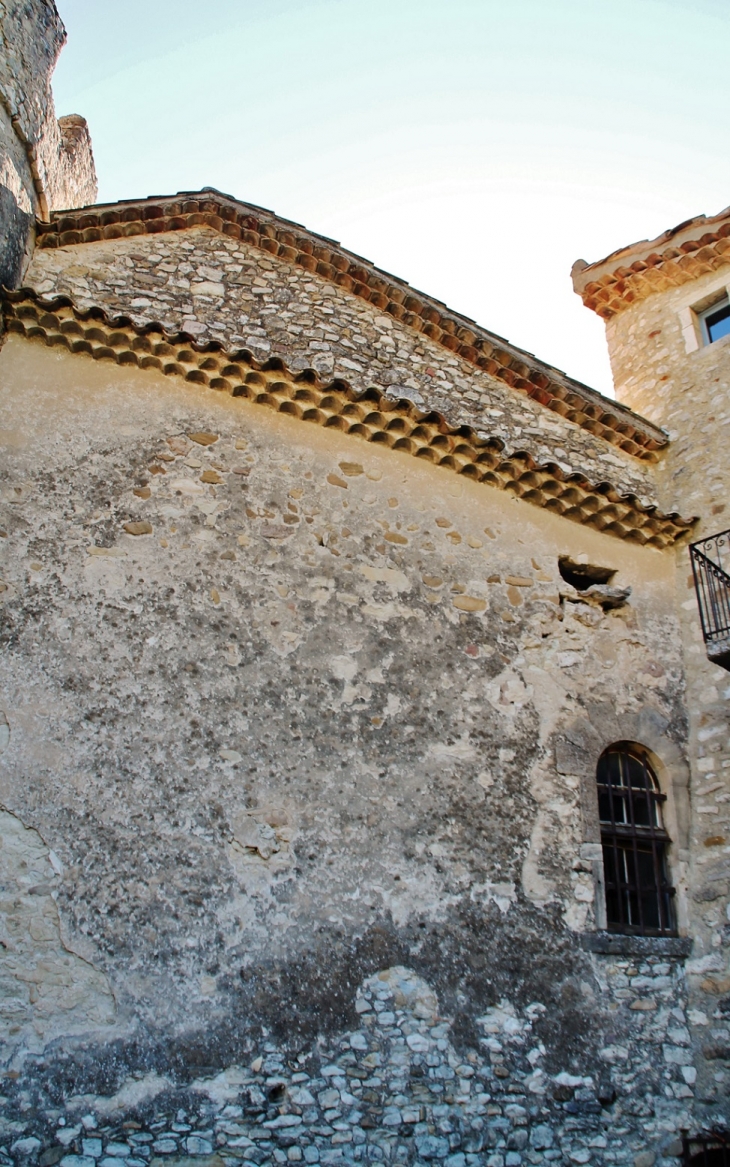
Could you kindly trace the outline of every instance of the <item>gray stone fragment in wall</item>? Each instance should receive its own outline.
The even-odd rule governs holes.
[[[663,955],[684,958],[690,955],[693,941],[688,937],[652,936],[625,935],[617,933],[601,932],[593,933],[584,933],[580,938],[581,947],[585,950],[599,954],[635,956]]]
[[[622,588],[618,587],[613,587],[607,584],[594,584],[589,588],[579,592],[579,596],[583,599],[596,602],[602,607],[604,611],[622,607],[627,603],[632,591],[631,587]]]
[[[404,399],[412,401],[415,404],[421,406],[424,404],[424,397],[417,389],[401,384],[391,384],[386,386],[386,392],[388,396],[397,399]]]
[[[641,1152],[634,1157],[634,1167],[654,1167],[656,1157],[653,1152],[645,1151],[646,1152]]]
[[[559,737],[555,743],[556,768],[559,774],[578,775],[585,773],[591,764],[588,752],[581,746],[567,738]]]
[[[601,843],[583,843],[580,848],[580,855],[581,859],[591,862],[602,860],[603,856],[602,847]]]
[[[40,1149],[42,1144],[38,1138],[32,1136],[18,1139],[12,1144],[11,1149],[15,1154],[21,1157],[35,1155]]]
[[[553,1130],[547,1124],[541,1124],[533,1128],[530,1137],[530,1143],[535,1150],[546,1150],[553,1146],[554,1138]]]

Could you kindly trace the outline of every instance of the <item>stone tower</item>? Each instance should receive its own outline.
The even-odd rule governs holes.
[[[700,516],[699,535],[726,525],[730,512],[727,496],[730,474],[727,441],[730,423],[730,346],[723,322],[730,281],[730,207],[713,217],[699,216],[670,229],[654,240],[635,243],[590,266],[578,260],[573,269],[574,288],[586,305],[604,319],[617,399],[667,430],[671,441],[663,461],[663,503],[669,508]]]
[[[690,910],[699,944],[707,954],[696,966],[701,972],[689,980],[696,994],[693,1004],[708,1037],[721,1018],[730,979],[718,973],[727,937],[728,858],[730,834],[726,805],[730,802],[729,697],[727,670],[727,598],[730,593],[729,500],[730,372],[730,207],[712,217],[699,216],[682,223],[653,240],[636,243],[590,265],[578,260],[572,269],[574,287],[586,305],[604,319],[617,399],[665,429],[670,440],[657,467],[657,485],[662,505],[697,517],[694,575],[686,547],[676,549],[677,607],[682,626],[691,777],[690,883],[693,888]],[[705,1039],[698,1067],[708,1091],[719,1081],[719,1045]],[[705,602],[705,645],[698,615],[698,596]]]
[[[18,284],[36,219],[47,220],[51,210],[78,207],[95,200],[97,185],[87,121],[75,114],[56,120],[50,78],[67,35],[52,0],[0,0],[0,283],[12,288]]]

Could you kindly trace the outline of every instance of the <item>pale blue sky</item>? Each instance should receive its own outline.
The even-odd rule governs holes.
[[[82,112],[90,123],[103,202],[210,186],[268,208],[334,239],[605,393],[611,385],[601,323],[574,297],[568,273],[578,256],[590,261],[699,213],[715,213],[730,203],[730,153],[728,149],[730,0],[292,0],[56,0],[70,36],[53,80],[58,113]]]

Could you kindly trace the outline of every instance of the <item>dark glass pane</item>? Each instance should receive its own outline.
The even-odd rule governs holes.
[[[656,887],[656,876],[654,864],[654,857],[651,849],[643,849],[637,846],[635,859],[636,873],[636,881],[641,888],[651,888]]]
[[[646,826],[655,825],[655,816],[653,812],[654,801],[648,799],[645,793],[635,793],[633,800],[633,804],[634,824],[638,826]]]
[[[610,927],[612,925],[617,926],[625,923],[620,904],[620,898],[618,892],[612,888],[607,888],[606,893],[606,908],[607,922]]]
[[[608,789],[599,790],[599,820],[606,823],[628,823],[626,799],[622,792],[612,787]]]
[[[660,896],[656,893],[644,892],[641,896],[642,919],[641,922],[642,926],[647,929],[657,930],[661,927],[661,923],[659,906]]]
[[[627,914],[627,923],[631,926],[637,928],[642,926],[642,919],[639,908],[639,897],[635,890],[626,893],[626,897],[628,905]]]
[[[621,849],[605,842],[603,846],[604,874],[606,886],[606,903],[608,924],[620,925],[628,923],[625,901],[625,897],[621,889],[626,886],[625,855]]]
[[[613,785],[620,784],[619,756],[616,752],[603,753],[599,760],[597,770],[597,780],[599,784],[608,785]]]
[[[709,340],[713,342],[730,333],[730,305],[726,305],[704,318]]]
[[[636,789],[646,790],[647,780],[645,776],[645,769],[642,761],[630,755],[624,755],[630,785]]]
[[[630,821],[630,810],[627,798],[618,792],[614,792],[613,799],[614,821],[619,824],[628,824]]]
[[[726,1146],[719,1146],[715,1145],[704,1149],[698,1153],[692,1155],[689,1161],[691,1167],[730,1167],[730,1142]]]
[[[606,882],[606,901],[607,921],[609,925],[623,925],[627,922],[622,895],[621,886],[624,882],[617,866],[618,855],[612,848],[604,846],[604,867]]]

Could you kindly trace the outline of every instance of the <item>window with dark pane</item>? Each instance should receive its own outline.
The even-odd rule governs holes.
[[[599,760],[597,774],[599,813],[603,854],[608,929],[615,931],[652,935],[676,933],[673,902],[674,890],[669,882],[666,853],[670,840],[663,824],[662,807],[665,800],[646,754],[639,747],[619,744],[606,750]]]
[[[699,315],[704,343],[711,344],[730,333],[730,302],[726,296]]]

